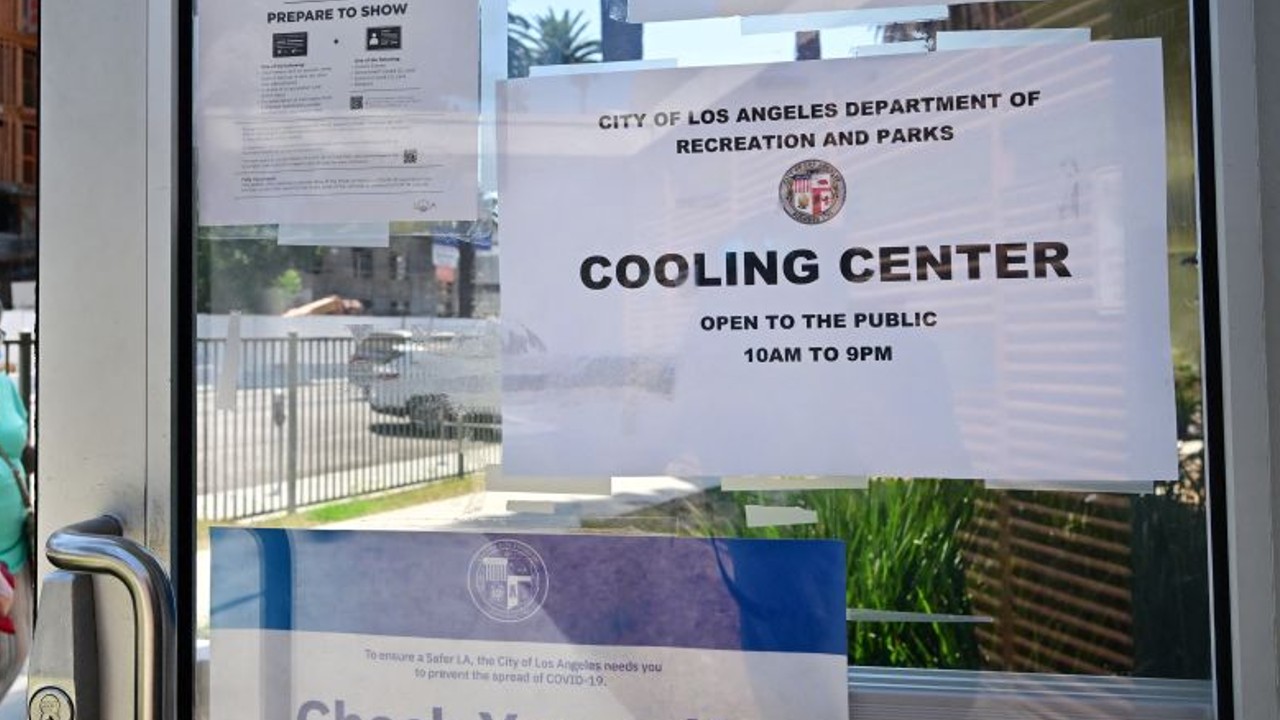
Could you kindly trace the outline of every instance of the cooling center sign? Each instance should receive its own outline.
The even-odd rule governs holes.
[[[1035,480],[1156,480],[1176,477],[1168,311],[1165,148],[1160,45],[1155,40],[936,53],[914,56],[512,80],[505,88],[501,152],[506,165],[502,217],[504,316],[512,341],[504,362],[504,460],[509,471],[533,474],[878,474]]]

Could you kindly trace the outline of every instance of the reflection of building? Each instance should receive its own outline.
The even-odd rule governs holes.
[[[39,69],[38,44],[39,0],[0,0],[0,299],[6,307],[12,307],[11,282],[18,280],[35,280],[36,270],[37,230],[36,186],[37,182]]]
[[[316,237],[305,244],[279,244],[276,225],[200,227],[197,251],[210,274],[197,276],[197,312],[220,314],[236,311],[254,314],[277,315],[289,311],[317,314],[335,313],[417,317],[490,317],[498,315],[497,251],[487,239],[472,246],[454,236],[394,231],[379,247],[352,246],[348,240]],[[209,283],[209,275],[217,275],[219,282]]]
[[[304,273],[304,285],[310,297],[317,298],[332,295],[359,300],[367,314],[385,316],[457,316],[484,317],[497,314],[497,285],[496,252],[482,250],[465,254],[458,245],[438,237],[394,235],[387,248],[330,248],[320,254],[312,273]],[[470,303],[470,312],[460,312],[463,303]]]
[[[359,300],[365,313],[376,315],[405,315],[414,316],[439,314],[438,291],[429,243],[413,238],[393,238],[388,248],[359,248],[339,247],[329,248],[319,254],[313,274],[304,274],[304,285],[315,298],[332,295]]]

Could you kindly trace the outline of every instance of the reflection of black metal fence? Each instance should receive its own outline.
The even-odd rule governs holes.
[[[355,342],[352,338],[300,338],[293,334],[289,338],[241,339],[238,352],[229,352],[226,340],[199,339],[197,349],[197,516],[204,520],[225,520],[289,511],[300,507],[404,487],[471,472],[499,461],[498,428],[469,422],[428,427],[416,426],[406,418],[375,413],[367,399],[367,391],[347,377]]]

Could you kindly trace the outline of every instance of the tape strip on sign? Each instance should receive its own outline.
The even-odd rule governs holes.
[[[942,51],[1002,47],[1015,47],[1052,44],[1079,44],[1088,43],[1091,39],[1091,30],[1087,28],[1064,28],[1060,29],[997,30],[951,31],[938,31],[936,41],[936,51]]]
[[[726,476],[721,481],[721,489],[728,492],[751,491],[823,490],[859,490],[868,488],[869,480],[866,476],[786,476],[782,477],[772,476]]]
[[[374,248],[390,247],[390,232],[388,223],[384,222],[370,223],[279,224],[278,228],[277,243],[283,246],[293,246],[297,245],[312,246]]]
[[[626,61],[616,61],[597,63],[583,63],[567,65],[550,65],[530,66],[529,71],[529,77],[542,77],[610,73],[629,72],[642,70],[675,68],[678,64],[676,58],[657,58],[653,59]]]
[[[558,504],[550,501],[510,500],[506,503],[506,509],[510,512],[515,513],[548,515],[554,515],[557,511]]]
[[[820,30],[847,27],[874,26],[898,23],[948,19],[950,9],[945,5],[923,5],[903,8],[886,8],[862,10],[780,15],[755,15],[741,18],[741,34],[748,35]]]
[[[485,489],[491,492],[519,492],[588,495],[611,495],[612,478],[605,476],[585,477],[508,475],[500,465],[492,465],[485,468]]]
[[[817,511],[796,507],[747,505],[745,508],[747,527],[758,527],[796,525],[817,524]]]
[[[718,486],[718,479],[705,477],[643,476],[612,477],[612,494],[621,502],[625,500],[636,508],[645,507],[682,498],[712,489]]]
[[[864,10],[894,8],[902,9],[927,5],[931,8],[937,5],[917,0],[630,0],[627,6],[626,20],[633,23],[658,21],[687,20],[712,17],[763,15]],[[982,0],[957,0],[947,4],[955,5],[970,4]]]
[[[908,41],[874,45],[857,46],[852,49],[851,56],[856,58],[877,57],[896,55],[903,55],[929,52],[928,41]]]
[[[1047,491],[1085,493],[1108,493],[1141,495],[1154,493],[1155,482],[1149,481],[1041,481],[987,479],[983,482],[987,489],[998,490]]]
[[[239,372],[241,363],[242,345],[240,328],[241,314],[233,311],[228,317],[227,332],[215,396],[215,408],[219,410],[236,410]]]

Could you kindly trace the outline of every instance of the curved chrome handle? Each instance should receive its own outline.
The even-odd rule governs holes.
[[[109,575],[124,583],[132,599],[135,616],[135,717],[139,720],[172,720],[176,717],[174,668],[176,664],[175,623],[175,604],[172,586],[166,573],[156,557],[138,543],[123,537],[123,526],[117,517],[105,515],[68,526],[53,533],[46,543],[46,555],[52,564],[64,570]]]

